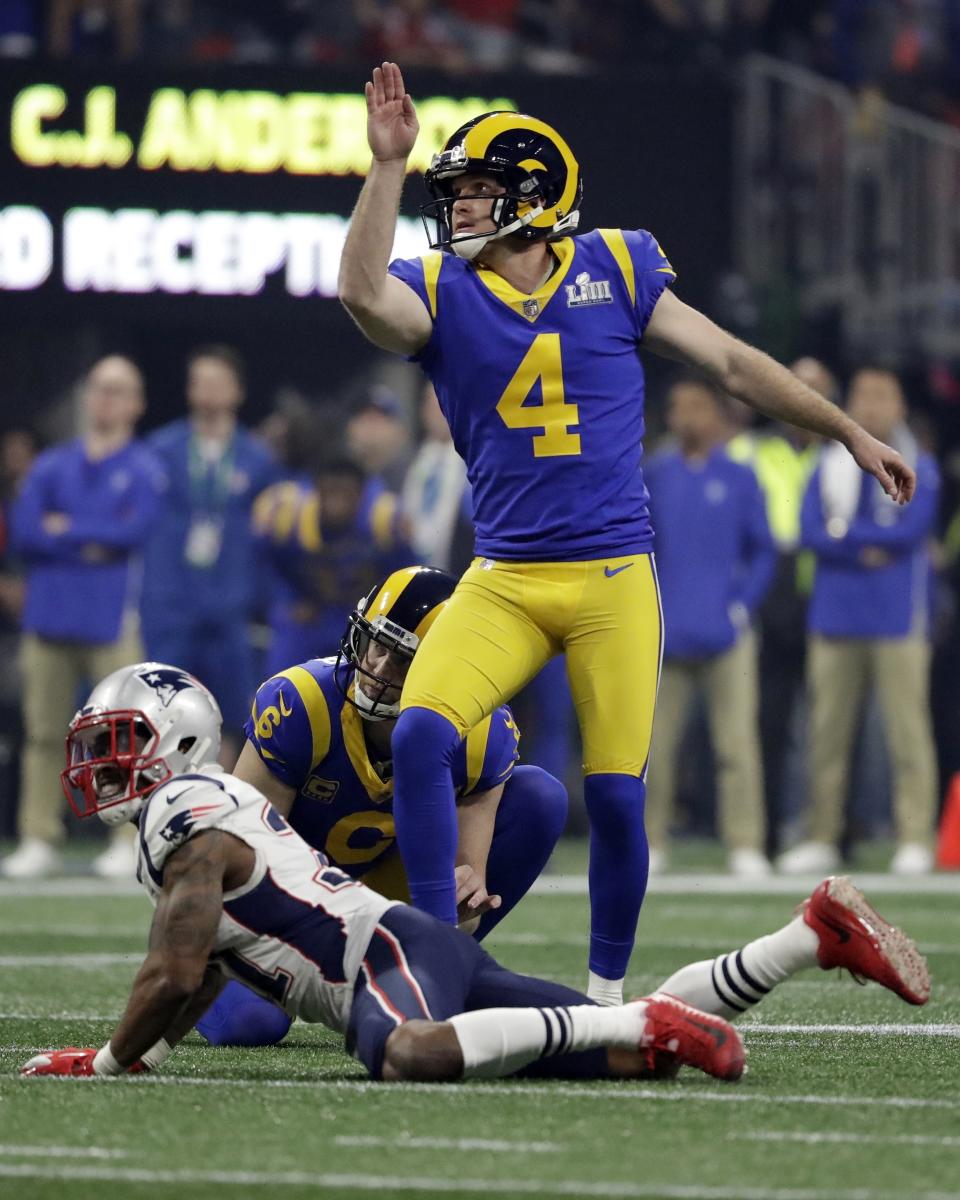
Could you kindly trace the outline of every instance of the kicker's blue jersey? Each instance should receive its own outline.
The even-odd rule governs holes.
[[[283,671],[261,684],[244,731],[272,775],[298,792],[287,820],[302,838],[356,878],[362,877],[393,848],[395,841],[393,814],[393,781],[389,771],[370,760],[363,732],[363,718],[341,693],[334,678],[334,659],[313,659]],[[454,788],[459,797],[484,792],[510,779],[517,756],[519,734],[508,707],[503,706],[469,732],[458,748],[452,771]],[[340,674],[350,679],[349,669],[341,667]]]
[[[390,272],[413,289],[433,316],[432,337],[415,357],[433,383],[457,449],[466,462],[473,497],[477,555],[502,560],[570,561],[644,552],[652,548],[652,533],[641,466],[644,425],[644,373],[636,351],[658,298],[676,276],[655,239],[648,232],[605,229],[552,244],[559,265],[543,286],[531,295],[519,292],[495,273],[443,252],[391,263]]]

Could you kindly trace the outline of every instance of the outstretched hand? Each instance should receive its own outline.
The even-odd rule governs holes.
[[[412,151],[419,132],[419,125],[412,99],[405,90],[401,72],[397,63],[386,62],[374,69],[371,81],[364,86],[368,114],[367,127],[368,142],[375,159],[381,162],[406,159]]]
[[[901,505],[908,503],[913,497],[916,486],[916,475],[914,470],[906,463],[898,452],[860,429],[850,442],[848,448],[858,465],[878,479],[887,495]]]
[[[84,1048],[68,1047],[60,1050],[51,1050],[35,1055],[22,1066],[19,1073],[23,1076],[57,1076],[88,1077],[94,1075],[93,1062],[98,1052],[96,1048]],[[126,1073],[135,1074],[147,1071],[146,1066],[138,1060],[127,1069]]]

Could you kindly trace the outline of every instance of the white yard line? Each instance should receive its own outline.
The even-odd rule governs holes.
[[[42,954],[0,955],[0,968],[10,969],[32,967],[63,967],[77,969],[85,969],[122,964],[135,964],[143,958],[142,949],[125,952],[103,953]]]
[[[809,894],[822,880],[823,876],[774,876],[760,881],[743,879],[719,873],[686,873],[653,876],[647,888],[651,895],[685,896],[692,899],[700,896],[737,895],[790,896],[798,900]],[[853,881],[866,892],[875,895],[960,895],[960,872],[934,874],[922,877],[900,877],[887,874],[850,871]],[[587,895],[587,875],[556,875],[544,874],[533,884],[533,894]]]
[[[830,1096],[822,1094],[782,1094],[719,1086],[714,1089],[664,1085],[658,1087],[624,1084],[592,1084],[576,1085],[556,1083],[497,1082],[481,1084],[393,1083],[388,1086],[368,1080],[316,1079],[244,1079],[243,1078],[149,1075],[90,1078],[84,1080],[85,1085],[127,1087],[155,1086],[170,1087],[191,1086],[223,1088],[231,1087],[257,1091],[265,1089],[332,1091],[384,1095],[402,1092],[442,1096],[446,1103],[464,1102],[474,1104],[477,1096],[528,1096],[548,1101],[555,1097],[613,1101],[619,1104],[632,1101],[703,1101],[713,1103],[758,1103],[768,1106],[779,1104],[840,1107],[954,1111],[960,1109],[960,1098],[937,1098],[854,1096]],[[17,1086],[37,1086],[33,1079],[16,1080]]]
[[[142,896],[146,903],[147,898],[141,885],[133,878],[121,881],[107,881],[88,876],[63,876],[50,879],[24,880],[0,880],[0,898],[71,897]]]
[[[559,1143],[535,1141],[510,1141],[495,1139],[402,1136],[391,1138],[368,1135],[337,1135],[333,1140],[335,1145],[346,1147],[363,1147],[367,1148],[448,1150],[514,1153],[554,1153],[565,1149]]]
[[[608,1197],[612,1200],[903,1200],[903,1191],[863,1188],[851,1189],[787,1188],[693,1185],[664,1185],[614,1181],[570,1180],[558,1181],[450,1178],[295,1171],[283,1172],[149,1169],[73,1165],[61,1167],[51,1166],[0,1164],[0,1178],[42,1178],[75,1182],[81,1180],[174,1185],[197,1184],[268,1188],[273,1195],[282,1187],[302,1187],[314,1190],[403,1191],[416,1193],[554,1196]],[[959,1192],[912,1190],[910,1200],[960,1200]]]
[[[960,1024],[948,1023],[769,1023],[745,1020],[738,1023],[738,1029],[747,1036],[758,1034],[766,1036],[808,1034],[814,1035],[833,1034],[879,1036],[906,1036],[960,1038]],[[118,1020],[119,1014],[67,1013],[42,1014],[23,1012],[0,1012],[0,1020],[22,1021],[91,1022],[106,1022]]]
[[[755,1130],[728,1132],[726,1136],[731,1139],[765,1142],[786,1142],[816,1145],[829,1144],[924,1146],[948,1148],[960,1146],[960,1136],[942,1135],[875,1134],[831,1132],[768,1131]]]
[[[124,1150],[109,1149],[97,1147],[71,1147],[63,1145],[32,1146],[0,1145],[0,1157],[77,1158],[104,1159],[128,1158],[131,1152]]]
[[[647,950],[686,950],[705,951],[715,955],[737,946],[737,938],[712,937],[708,938],[682,937],[658,939],[647,937],[641,934],[636,944],[634,954],[639,960]],[[489,945],[545,947],[561,946],[566,947],[586,947],[588,935],[555,935],[532,932],[501,931],[497,929],[490,936]],[[960,934],[957,943],[937,943],[921,941],[919,945],[922,952],[928,954],[960,954]]]
[[[116,1022],[119,1018],[119,1010],[116,1014],[109,1015],[90,1013],[57,1012],[49,1014],[44,1014],[36,1012],[0,1012],[0,1020],[39,1022],[47,1021],[66,1022]]]
[[[830,1034],[888,1036],[960,1037],[960,1024],[940,1023],[914,1024],[901,1023],[825,1024],[781,1023],[767,1023],[744,1021],[737,1024],[740,1031],[748,1035],[758,1033],[766,1035],[809,1034]]]
[[[82,940],[87,939],[103,940],[105,934],[112,938],[135,938],[144,939],[149,929],[149,914],[142,924],[132,925],[111,926],[106,930],[96,927],[94,923],[79,925],[65,925],[55,918],[47,922],[34,922],[0,921],[0,936],[52,936]]]
[[[789,896],[799,901],[823,880],[820,876],[775,876],[763,881],[744,880],[718,873],[689,873],[656,876],[649,882],[650,895],[683,896],[692,899],[702,897],[744,895]],[[69,876],[53,879],[22,881],[0,880],[0,898],[130,896],[143,894],[142,888],[134,881],[109,882],[86,876]],[[960,895],[960,872],[938,873],[923,877],[912,878],[852,871],[852,875],[858,886],[875,895]],[[588,889],[586,875],[545,874],[533,885],[533,894],[585,896]]]

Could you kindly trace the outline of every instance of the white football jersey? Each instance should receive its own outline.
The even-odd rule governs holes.
[[[213,764],[205,764],[198,773],[175,776],[152,793],[141,812],[137,875],[155,905],[161,895],[163,866],[168,856],[193,835],[205,829],[221,829],[248,844],[257,856],[253,873],[243,887],[224,894],[222,915],[212,955],[228,974],[281,1006],[288,1014],[344,1032],[348,1023],[355,981],[372,934],[382,914],[395,904],[327,864],[327,860],[299,837],[259,791]]]

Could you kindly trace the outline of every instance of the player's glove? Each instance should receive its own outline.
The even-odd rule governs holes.
[[[53,1050],[36,1055],[21,1067],[20,1072],[21,1076],[94,1076],[93,1062],[98,1050],[68,1047],[60,1050]],[[149,1069],[139,1060],[128,1068],[126,1073],[135,1074]]]

